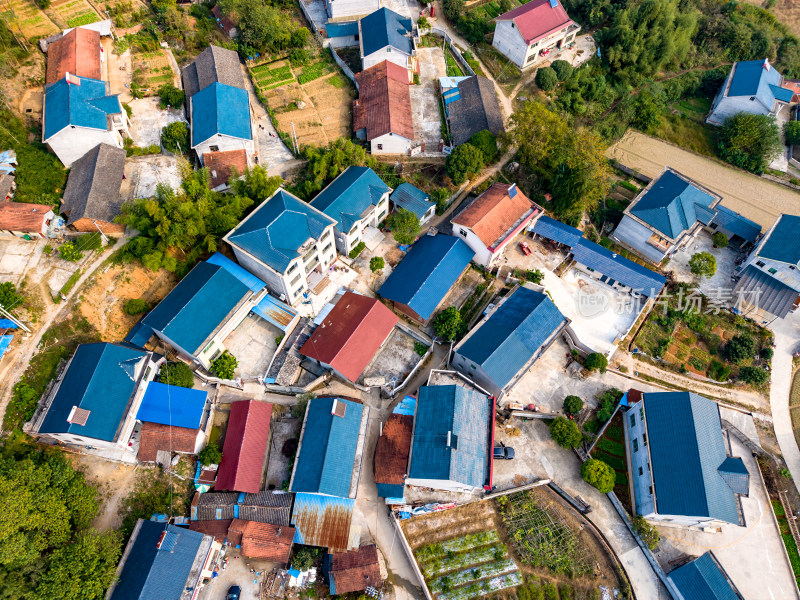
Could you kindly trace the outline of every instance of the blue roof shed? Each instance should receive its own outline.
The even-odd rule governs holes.
[[[579,230],[545,215],[543,215],[534,223],[533,232],[545,238],[570,247],[576,246],[582,237],[582,232]]]
[[[207,262],[201,262],[140,322],[156,332],[160,332],[184,351],[192,354],[196,353],[207,339],[250,292],[248,286],[221,266]]]
[[[68,83],[66,78],[60,80],[46,89],[45,94],[44,139],[46,140],[70,125],[106,131],[108,127],[108,115],[121,113],[122,109],[117,96],[106,96],[106,82],[87,78],[78,78],[70,74],[70,79],[78,80],[81,84]]]
[[[412,50],[412,44],[409,36],[412,30],[412,23],[410,19],[384,7],[362,18],[360,22],[361,36],[363,47],[363,57],[389,46],[410,55]]]
[[[254,275],[238,264],[228,258],[219,252],[215,252],[212,256],[207,259],[206,262],[222,267],[244,284],[253,292],[259,292],[266,286],[265,282]]]
[[[718,205],[716,208],[716,214],[713,219],[713,223],[737,236],[754,244],[761,232],[761,226],[724,206]]]
[[[409,252],[393,271],[378,291],[381,297],[407,306],[412,310],[424,321],[428,320],[467,267],[474,256],[473,250],[463,241],[455,237],[444,235],[429,236],[425,235],[413,245]]]
[[[136,365],[150,353],[127,346],[107,343],[80,344],[71,361],[39,431],[41,433],[68,433],[113,442],[124,419],[136,388]],[[84,425],[67,421],[75,406],[89,413]]]
[[[157,382],[149,383],[137,414],[137,419],[143,422],[155,423],[191,429],[200,429],[208,395],[205,391],[169,385]]]
[[[675,585],[686,600],[743,600],[741,596],[711,552],[706,553],[692,561],[672,571],[669,575]]]
[[[217,134],[248,140],[252,139],[249,102],[248,94],[246,90],[216,82],[204,88],[191,97],[191,126],[192,130],[191,143],[195,147]]]
[[[428,194],[419,189],[407,182],[402,182],[391,195],[392,202],[398,207],[408,210],[417,216],[420,220],[424,218],[426,214],[435,204],[431,202]]]
[[[425,386],[420,389],[414,425],[409,471],[409,479],[435,480],[446,481],[479,489],[488,482],[490,405],[488,397],[474,390],[456,385]]]
[[[278,272],[283,273],[288,267],[291,261],[300,256],[299,250],[303,244],[311,238],[318,240],[327,226],[336,225],[337,221],[280,188],[271,198],[264,202],[234,230],[227,235],[227,240]]]
[[[376,205],[380,202],[382,196],[391,190],[371,168],[359,166],[351,166],[342,173],[311,201],[312,206],[338,222],[337,228],[344,233],[348,233],[354,224],[361,219],[363,214],[368,207]]]
[[[330,397],[312,399],[308,405],[302,437],[290,491],[330,495],[345,498],[350,497],[350,487],[354,466],[363,411],[363,405],[356,402]]]
[[[800,236],[798,232],[800,228],[800,217],[783,213],[774,226],[763,246],[758,252],[758,256],[793,265],[800,264]]]
[[[547,295],[521,286],[510,296],[456,349],[457,353],[464,356],[474,363],[480,365],[500,389],[504,388],[525,365],[539,353],[543,345],[567,324],[567,320]]]

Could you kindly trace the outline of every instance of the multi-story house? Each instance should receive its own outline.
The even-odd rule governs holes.
[[[735,62],[732,69],[714,100],[711,110],[706,120],[710,125],[721,125],[728,118],[739,113],[744,113],[774,116],[792,101],[793,91],[782,86],[784,78],[766,59],[759,60]]]

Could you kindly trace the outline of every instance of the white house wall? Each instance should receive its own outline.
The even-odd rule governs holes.
[[[363,17],[380,9],[380,0],[326,0],[325,4],[330,21],[352,19],[356,17]]]
[[[363,71],[384,61],[390,61],[408,70],[409,62],[409,55],[390,46],[387,46],[364,57],[363,61]]]
[[[405,484],[414,486],[425,487],[449,491],[469,493],[482,489],[483,488],[476,488],[452,481],[448,480],[430,479],[417,479],[409,478],[405,480]]]
[[[454,223],[453,225],[454,233],[468,245],[475,253],[475,255],[472,260],[477,264],[485,266],[489,266],[492,261],[492,254],[483,242],[470,228]]]
[[[374,138],[370,141],[372,154],[400,154],[407,155],[411,146],[411,140],[395,134],[390,133]]]
[[[102,143],[122,148],[123,142],[121,135],[116,131],[98,130],[84,127],[69,126],[47,139],[46,143],[64,165],[69,168],[77,160],[90,150]]]
[[[727,118],[743,112],[751,114],[764,115],[770,114],[771,108],[767,108],[758,100],[756,96],[738,96],[721,98],[718,105],[714,109],[712,113],[708,118],[708,123],[716,125],[721,125]]]

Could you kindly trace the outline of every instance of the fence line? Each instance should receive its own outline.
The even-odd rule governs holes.
[[[357,91],[359,91],[359,86],[354,74],[348,65],[341,59],[336,51],[332,45],[328,45],[328,49],[329,49],[332,55],[334,60],[348,78],[352,81],[355,86]],[[302,1],[300,3],[302,6]]]
[[[477,75],[462,55],[461,50],[456,47],[451,38],[447,32],[438,28],[432,27],[429,31],[433,34],[444,38],[445,41],[448,45],[453,55],[463,68],[467,72],[472,76]]]

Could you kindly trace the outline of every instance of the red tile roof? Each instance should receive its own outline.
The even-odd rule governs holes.
[[[413,123],[407,69],[389,61],[384,61],[355,75],[359,86],[359,99],[354,101],[354,130],[366,129],[367,142],[390,132],[410,140],[414,138]]]
[[[198,430],[180,427],[172,427],[163,424],[143,422],[140,432],[140,444],[137,458],[143,462],[155,462],[158,450],[186,453],[194,453],[198,434]]]
[[[331,366],[352,382],[356,381],[389,335],[399,319],[392,311],[376,299],[347,291],[300,349],[301,354]]]
[[[404,477],[407,473],[411,442],[412,438],[413,416],[408,415],[390,414],[376,445],[374,463],[374,478],[376,483],[399,485],[404,485]]]
[[[511,186],[500,183],[494,183],[465,209],[452,220],[453,223],[469,227],[487,247],[491,247],[516,223],[528,212],[537,207],[517,188],[516,194],[513,198],[508,195]]]
[[[42,231],[44,226],[45,220],[48,215],[53,216],[49,206],[40,204],[34,204],[0,201],[0,230],[9,230],[21,232],[34,232],[38,233]]]
[[[78,76],[101,80],[101,64],[100,53],[101,49],[100,34],[96,31],[78,27],[49,45],[47,55],[46,84],[53,83],[65,77],[67,72]]]
[[[232,402],[223,451],[223,457],[218,471],[215,489],[253,493],[260,491],[263,468],[267,451],[272,405],[268,403],[254,400]]]
[[[289,558],[295,533],[295,528],[238,519],[234,519],[228,531],[228,540],[231,544],[241,546],[242,555],[252,558],[259,558],[283,564],[288,563]]]
[[[382,582],[376,546],[372,545],[362,546],[358,550],[340,553],[331,554],[331,565],[329,574],[335,584],[335,591],[336,595],[364,590],[368,587],[380,588]]]
[[[525,41],[529,45],[569,25],[574,24],[559,1],[553,8],[548,0],[533,0],[496,18],[496,22],[505,21],[513,21]]]
[[[238,175],[241,175],[247,167],[247,155],[244,149],[226,151],[212,152],[203,154],[203,164],[208,169],[211,180],[211,187],[215,188],[220,185],[226,184],[231,176],[232,167],[235,167]]]
[[[233,519],[226,519],[224,520],[203,520],[191,521],[189,525],[190,530],[200,532],[204,534],[213,536],[217,542],[223,543],[228,535],[228,531]]]

